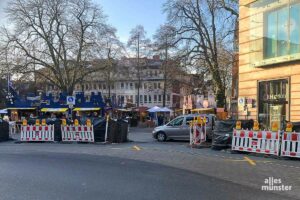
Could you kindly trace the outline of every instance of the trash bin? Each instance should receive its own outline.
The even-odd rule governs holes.
[[[121,143],[126,142],[128,141],[127,137],[128,133],[128,122],[124,120],[119,119],[117,120],[113,120],[113,119],[109,121],[109,128],[108,141],[112,143]]]
[[[104,142],[105,138],[106,125],[106,121],[105,118],[100,118],[93,121],[94,132],[94,136],[95,142]],[[108,127],[108,131],[109,133],[109,128],[111,127]]]

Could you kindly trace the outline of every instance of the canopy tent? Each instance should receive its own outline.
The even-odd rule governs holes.
[[[174,112],[172,110],[166,107],[161,108],[157,106],[155,106],[153,107],[149,109],[148,108],[148,112],[155,112],[153,113],[160,112]]]
[[[43,108],[42,107],[41,112],[67,112],[68,110],[68,108]]]
[[[161,108],[162,111],[160,112],[172,112],[174,111],[166,107]]]
[[[149,112],[161,112],[161,108],[157,106],[155,106],[147,110]]]
[[[0,114],[7,114],[8,113],[7,109],[2,109],[1,111],[0,109]]]
[[[7,110],[34,110],[37,108],[33,107],[11,107],[7,108]]]
[[[78,107],[76,108],[74,108],[73,111],[98,111],[102,108],[96,107],[92,108],[91,106],[91,108],[83,107],[82,108]]]

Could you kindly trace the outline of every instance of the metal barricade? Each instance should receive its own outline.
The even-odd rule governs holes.
[[[54,141],[54,125],[22,125],[21,128],[21,141]]]

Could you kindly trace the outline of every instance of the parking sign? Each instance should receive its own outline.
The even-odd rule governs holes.
[[[67,104],[70,105],[75,105],[75,96],[67,96]]]

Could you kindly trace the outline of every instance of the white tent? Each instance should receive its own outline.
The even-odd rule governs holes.
[[[156,106],[153,107],[147,110],[149,112],[154,112],[154,113],[158,112],[162,112],[160,107]]]
[[[2,109],[1,111],[0,109],[0,114],[7,114],[7,112],[8,114],[7,109]]]
[[[172,110],[166,107],[161,108],[161,111],[159,112],[174,112]]]

